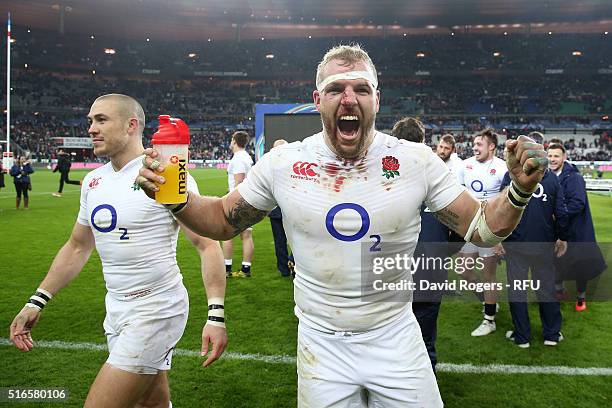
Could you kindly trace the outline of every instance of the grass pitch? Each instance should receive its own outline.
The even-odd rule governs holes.
[[[201,368],[201,357],[175,355],[170,378],[173,404],[177,407],[292,407],[296,405],[297,378],[294,365],[286,362],[273,363],[249,360],[251,355],[295,356],[297,321],[293,314],[292,284],[276,271],[272,237],[269,222],[265,220],[254,227],[255,252],[252,279],[233,279],[228,281],[226,307],[230,343],[227,352],[246,354],[247,359],[222,359],[206,369]],[[519,349],[504,338],[504,332],[512,327],[507,304],[503,304],[497,319],[498,332],[484,338],[471,338],[470,333],[481,321],[481,307],[478,303],[444,299],[439,320],[438,350],[440,363],[472,364],[478,366],[493,364],[539,366],[612,367],[612,305],[608,302],[590,302],[586,313],[576,314],[571,303],[562,304],[564,341],[557,348],[545,348],[542,344],[537,306],[530,306],[534,336],[531,349]],[[6,189],[0,190],[0,228],[2,235],[0,258],[0,274],[2,281],[0,292],[0,324],[7,338],[11,320],[44,276],[55,254],[69,236],[78,211],[79,187],[67,185],[63,198],[52,197],[51,193],[56,190],[59,176],[45,169],[38,169],[34,176],[29,211],[14,210],[14,190],[9,177]],[[562,407],[578,405],[582,408],[612,406],[612,377],[527,374],[466,374],[441,370],[438,374],[439,386],[447,407]],[[106,351],[39,348],[25,354],[0,342],[0,354],[3,367],[0,371],[0,387],[42,388],[63,387],[71,392],[66,403],[25,403],[18,406],[82,406],[89,387],[107,356]],[[81,274],[50,303],[33,333],[35,340],[105,344],[102,326],[104,315],[104,286],[99,258],[95,252]],[[191,310],[186,332],[177,347],[199,351],[202,326],[206,318],[206,303],[199,270],[199,258],[189,243],[182,236],[179,242],[178,259],[190,294]],[[612,197],[590,194],[590,202],[599,242],[610,242],[612,238]],[[222,195],[226,190],[226,172],[214,170],[197,170],[193,173],[203,194]],[[82,178],[85,172],[72,171],[72,178]],[[234,265],[239,265],[241,259],[238,253],[234,258]]]

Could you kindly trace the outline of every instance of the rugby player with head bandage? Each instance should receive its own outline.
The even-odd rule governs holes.
[[[489,202],[480,203],[465,190],[428,146],[416,143],[406,143],[374,129],[380,102],[376,69],[368,54],[358,45],[340,45],[328,51],[318,66],[313,101],[321,116],[323,131],[301,141],[279,146],[259,159],[243,183],[224,197],[203,197],[193,193],[174,215],[197,233],[216,239],[228,239],[261,220],[277,205],[281,208],[288,240],[295,253],[295,312],[299,320],[297,356],[298,386],[298,407],[442,407],[442,402],[432,368],[412,310],[409,294],[399,303],[394,292],[382,290],[364,290],[361,277],[373,276],[373,260],[379,254],[412,256],[420,228],[419,210],[423,202],[444,223],[472,243],[489,246],[499,243],[515,229],[526,204],[542,177],[547,161],[542,146],[525,137],[506,142],[508,168],[513,180],[510,188]],[[151,196],[164,181],[153,164],[158,153],[150,148],[137,181]],[[292,169],[297,162],[308,163],[311,172],[297,176]]]

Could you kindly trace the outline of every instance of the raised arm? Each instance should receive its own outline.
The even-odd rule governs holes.
[[[435,213],[439,220],[453,230],[464,237],[466,241],[491,246],[503,241],[514,229],[518,225],[524,209],[532,194],[536,189],[544,174],[547,164],[546,154],[542,146],[522,135],[516,140],[506,141],[506,159],[511,182],[509,187],[505,189],[491,201],[480,203],[467,192],[463,192],[450,204],[441,210]]]
[[[80,272],[87,261],[95,245],[94,238],[90,228],[76,222],[70,237],[57,254],[46,276],[39,286],[39,290],[15,317],[10,327],[10,339],[18,349],[25,352],[30,351],[33,347],[31,331],[38,320],[43,307],[48,300],[71,282]]]
[[[202,345],[201,352],[202,356],[208,355],[209,344],[212,344],[212,352],[203,364],[204,367],[208,366],[219,358],[225,349],[228,341],[225,323],[224,304],[226,281],[225,270],[222,251],[218,242],[198,235],[182,225],[182,230],[197,250],[199,254],[201,262],[201,273],[205,288],[209,311],[207,320],[202,331]]]

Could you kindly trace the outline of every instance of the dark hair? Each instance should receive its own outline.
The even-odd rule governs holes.
[[[445,134],[440,138],[440,142],[443,142],[448,144],[452,146],[454,150],[455,147],[455,143],[456,143],[454,136],[451,134]]]
[[[425,130],[424,126],[421,121],[415,118],[411,117],[405,117],[398,121],[394,126],[392,130],[392,135],[399,139],[403,139],[409,141],[419,143],[423,143],[425,139]]]
[[[566,153],[566,149],[565,148],[562,144],[558,143],[552,143],[548,145],[548,150],[554,149],[558,149],[562,150],[563,153]]]
[[[245,148],[246,145],[249,139],[249,136],[247,132],[243,131],[236,131],[232,136],[232,138],[235,142],[240,148]]]
[[[498,144],[498,137],[497,135],[492,128],[487,128],[475,136],[478,137],[486,137],[490,143],[494,144],[496,148]]]
[[[543,144],[544,138],[543,134],[539,132],[535,131],[531,132],[527,135],[527,136],[534,140],[535,142],[539,144]]]

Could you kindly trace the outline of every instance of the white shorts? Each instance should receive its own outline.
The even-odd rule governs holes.
[[[411,311],[393,323],[372,331],[349,335],[340,333],[330,334],[317,331],[300,323],[298,329],[297,369],[298,373],[298,408],[341,408],[376,407],[392,408],[397,407],[432,408],[443,407],[435,376],[430,363],[418,324]]]
[[[171,368],[172,353],[175,346],[183,334],[187,321],[189,304],[187,292],[182,282],[170,290],[147,297],[127,300],[120,300],[107,293],[106,298],[106,309],[107,313],[104,322],[104,328],[110,354],[106,362],[123,370],[140,374],[157,374],[159,370],[167,370]]]
[[[495,256],[495,253],[492,247],[491,248],[479,247],[469,242],[466,242],[463,246],[459,252],[462,253],[469,254],[473,254],[478,253],[479,256],[484,258],[485,257],[490,257]]]

